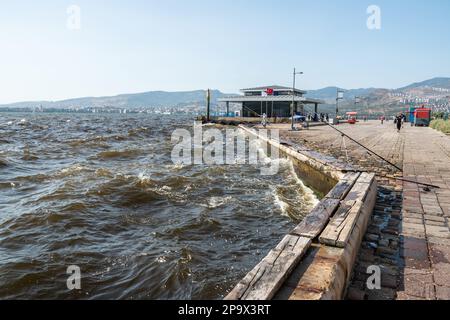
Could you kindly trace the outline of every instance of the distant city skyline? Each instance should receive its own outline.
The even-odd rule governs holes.
[[[450,0],[415,1],[361,0],[326,1],[284,0],[280,1],[252,0],[236,3],[230,1],[182,0],[155,1],[133,0],[128,1],[82,0],[65,1],[43,0],[39,2],[19,0],[1,4],[0,17],[2,49],[0,53],[0,104],[22,101],[57,100],[91,96],[113,96],[119,94],[152,91],[186,91],[211,88],[230,93],[237,92],[240,88],[272,84],[291,85],[293,66],[305,74],[297,77],[297,87],[308,90],[332,86],[347,88],[375,87],[396,88],[432,78],[450,76],[450,43],[447,39],[450,29]],[[380,10],[379,20],[374,7]],[[375,23],[372,29],[368,23]]]

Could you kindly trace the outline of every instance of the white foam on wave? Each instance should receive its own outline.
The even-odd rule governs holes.
[[[301,179],[300,179],[295,171],[294,166],[292,161],[286,158],[279,158],[280,173],[284,182],[282,185],[275,186],[271,186],[273,202],[276,206],[280,208],[281,214],[284,216],[290,217],[289,210],[292,206],[295,212],[297,205],[306,211],[311,210],[320,202],[313,190],[307,187]],[[289,199],[284,199],[283,193],[281,190],[286,188],[293,191],[290,191]]]
[[[289,204],[282,200],[281,199],[279,196],[275,187],[272,187],[272,194],[274,198],[274,201],[275,205],[279,207],[281,211],[282,215],[287,217],[289,216],[288,213]]]
[[[320,201],[317,197],[313,190],[305,185],[303,181],[300,179],[295,171],[292,161],[288,160],[288,162],[290,174],[293,178],[296,184],[300,186],[304,194],[304,197],[306,201],[307,199],[309,206],[310,204],[311,209],[319,203]]]
[[[151,180],[151,179],[150,175],[145,172],[141,172],[140,174],[139,172],[137,179],[138,177],[139,182],[144,184],[150,182]]]
[[[27,125],[29,123],[27,119],[24,118],[22,119],[17,123],[20,125]]]
[[[184,165],[180,163],[179,164],[175,164],[171,166],[171,169],[178,170],[180,170],[184,168]]]
[[[207,200],[207,204],[208,208],[214,209],[224,205],[225,204],[229,202],[233,198],[230,196],[226,197],[211,197]]]
[[[80,172],[86,169],[83,165],[77,164],[72,166],[71,166],[67,168],[60,170],[60,174],[67,175],[73,174],[79,172]]]

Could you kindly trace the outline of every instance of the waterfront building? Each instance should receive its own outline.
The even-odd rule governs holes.
[[[219,102],[226,104],[227,114],[229,114],[229,109],[230,103],[242,105],[241,117],[259,117],[265,113],[269,118],[290,118],[292,113],[291,106],[294,100],[294,112],[297,114],[305,115],[305,105],[314,105],[314,113],[318,113],[318,106],[325,103],[320,100],[308,98],[305,97],[306,91],[277,85],[270,86],[266,86],[243,89],[239,90],[244,94],[241,95],[226,97],[218,99]]]

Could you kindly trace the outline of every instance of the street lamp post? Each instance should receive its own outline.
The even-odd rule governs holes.
[[[296,75],[300,75],[304,73],[302,72],[296,72],[296,68],[294,68],[293,75],[293,84],[292,97],[291,114],[291,130],[294,131],[295,131],[294,120],[294,114],[295,96],[295,91]]]
[[[338,88],[337,90],[336,105],[336,119],[337,119],[339,111],[339,100],[342,100],[343,98],[344,91]]]

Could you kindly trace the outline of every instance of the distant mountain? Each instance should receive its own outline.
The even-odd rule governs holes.
[[[399,109],[412,104],[424,104],[435,105],[439,108],[447,108],[450,102],[450,78],[438,77],[396,89],[370,88],[344,89],[344,99],[339,103],[343,109],[361,109],[370,112],[374,110]],[[25,108],[35,108],[41,106],[45,108],[101,108],[105,107],[114,108],[137,108],[170,107],[196,105],[204,105],[206,98],[206,90],[194,90],[196,91],[173,92],[158,91],[102,97],[89,97],[57,101],[44,101],[20,102],[7,105],[0,105],[0,107]],[[338,87],[333,86],[315,90],[310,90],[306,96],[310,98],[322,99],[330,107],[335,104]],[[217,90],[212,90],[212,103],[216,105],[217,99],[229,95]],[[356,102],[355,96],[360,98]]]
[[[426,105],[442,111],[449,110],[450,102],[450,78],[446,77],[439,77],[415,83],[401,88],[394,89],[372,88],[367,88],[344,90],[344,99],[340,101],[341,109],[346,110],[357,110],[371,112],[378,112],[381,110],[401,110],[411,105]],[[312,90],[307,93],[307,97],[320,99],[324,100],[327,105],[335,105],[338,87],[327,87],[319,90]],[[355,97],[359,98],[357,101]]]
[[[344,90],[344,99],[348,100],[352,100],[356,97],[362,96],[366,96],[378,89],[372,88],[368,88],[352,89],[348,90],[336,87],[326,87],[326,88],[315,90],[308,91],[306,96],[310,98],[325,100],[328,103],[334,103],[336,99],[337,95],[337,89]]]
[[[197,90],[195,91],[174,92],[156,91],[132,94],[123,94],[115,96],[99,97],[88,97],[64,100],[60,101],[37,101],[21,102],[5,105],[0,105],[0,107],[25,108],[31,108],[41,106],[45,108],[58,108],[81,107],[92,107],[96,108],[107,107],[129,108],[162,107],[173,107],[182,104],[195,104],[199,103],[204,104],[206,100],[206,90]],[[218,98],[228,95],[223,93],[218,90],[212,90],[212,103],[216,103]]]
[[[444,77],[437,77],[432,79],[412,84],[402,88],[397,89],[400,90],[406,90],[419,88],[423,88],[430,87],[437,88],[450,89],[450,78]]]

